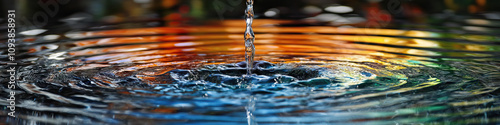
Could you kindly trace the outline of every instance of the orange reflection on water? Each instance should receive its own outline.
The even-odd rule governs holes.
[[[426,38],[440,38],[441,34],[424,31],[411,31],[391,29],[342,28],[322,26],[304,27],[280,27],[279,24],[288,23],[293,23],[293,21],[270,20],[257,20],[255,29],[256,35],[256,60],[264,60],[275,63],[307,63],[312,62],[316,63],[345,62],[369,62],[384,65],[386,69],[394,70],[404,68],[393,64],[400,64],[410,66],[409,63],[401,60],[415,60],[424,61],[433,60],[429,57],[449,56],[460,57],[474,56],[479,57],[488,57],[487,51],[494,51],[491,46],[472,43],[459,43],[431,40]],[[80,49],[68,52],[69,55],[83,59],[73,60],[72,63],[85,64],[69,70],[76,70],[102,67],[119,64],[126,65],[116,69],[115,73],[123,73],[140,71],[139,74],[146,79],[155,79],[147,76],[152,76],[165,73],[172,69],[187,68],[193,68],[193,66],[230,63],[236,63],[244,60],[244,47],[243,36],[244,26],[236,25],[237,21],[225,21],[211,26],[187,27],[163,27],[86,32],[76,36],[90,37],[103,36],[110,37],[76,41],[70,44]],[[469,35],[457,39],[471,39],[478,40],[489,38],[478,35]],[[405,36],[404,38],[394,36]]]

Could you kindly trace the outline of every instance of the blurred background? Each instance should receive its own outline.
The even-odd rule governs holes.
[[[255,7],[256,19],[288,19],[303,20],[306,25],[357,25],[363,27],[398,27],[409,23],[418,28],[419,24],[434,25],[438,28],[442,26],[453,27],[461,26],[465,23],[476,25],[487,25],[495,27],[491,21],[500,20],[500,1],[488,0],[369,0],[289,0],[285,1],[279,0],[255,0]],[[36,1],[28,0],[3,0],[1,4],[2,11],[15,8],[17,12],[20,28],[31,29],[49,26],[65,25],[74,28],[80,28],[92,26],[101,26],[105,24],[111,24],[131,22],[152,22],[150,23],[130,23],[121,25],[121,27],[169,26],[199,25],[208,20],[242,19],[245,6],[244,0],[87,0],[83,1],[69,0],[40,0]],[[0,13],[0,22],[5,23],[6,13]],[[470,17],[485,19],[488,20],[462,20]]]

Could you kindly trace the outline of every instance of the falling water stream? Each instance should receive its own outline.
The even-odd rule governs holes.
[[[6,116],[9,96],[5,94],[0,95],[0,121],[15,124],[221,124],[340,124],[344,125],[377,124],[500,124],[500,39],[497,27],[488,25],[500,22],[468,24],[481,19],[474,17],[461,17],[464,25],[472,25],[477,28],[465,28],[456,33],[457,27],[417,26],[421,29],[407,28],[406,24],[392,29],[314,24],[299,20],[253,19],[252,0],[247,0],[246,26],[242,25],[242,19],[211,22],[199,26],[116,28],[129,22],[92,27],[81,30],[64,29],[69,27],[65,25],[47,29],[43,33],[31,35],[19,35],[17,44],[18,80],[16,87],[16,118]],[[0,43],[0,63],[4,64],[6,49],[8,44]],[[2,70],[0,82],[7,83],[8,74]],[[0,91],[8,91],[8,86],[1,84]],[[245,46],[242,45],[241,34],[245,34]],[[151,22],[133,22],[135,26]],[[6,69],[6,65],[0,65],[0,69]],[[259,39],[255,41],[254,30]]]
[[[255,36],[252,27],[253,20],[254,16],[253,7],[254,1],[252,0],[247,0],[246,3],[247,7],[245,11],[245,15],[246,29],[244,34],[245,46],[245,53],[246,67],[247,71],[246,76],[251,77],[252,75],[252,69],[254,68],[254,64],[255,45],[254,47]],[[244,108],[246,109],[248,125],[257,125],[254,114],[253,113],[255,110],[255,100],[256,98],[252,95],[250,95],[248,103],[246,107]],[[250,81],[248,87],[249,91],[252,91],[253,83],[251,82]]]

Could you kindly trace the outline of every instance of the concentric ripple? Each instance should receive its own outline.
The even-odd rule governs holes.
[[[14,119],[3,116],[0,119],[18,123],[87,124],[155,124],[164,123],[187,124],[201,123],[208,124],[247,124],[245,107],[252,101],[255,105],[253,114],[258,124],[409,124],[413,123],[460,124],[484,124],[500,122],[500,102],[498,98],[500,90],[500,46],[498,37],[485,35],[469,35],[410,30],[330,27],[326,26],[290,27],[286,25],[295,22],[279,20],[255,20],[253,24],[256,37],[254,44],[256,49],[254,67],[250,76],[246,77],[245,48],[241,34],[244,33],[243,20],[221,22],[207,26],[191,27],[165,27],[109,30],[103,31],[68,32],[53,40],[47,40],[46,34],[32,37],[24,37],[20,48],[26,52],[21,55],[17,96],[18,117]],[[0,105],[8,105],[7,96],[1,95]],[[0,114],[7,114],[4,109]],[[5,85],[1,90],[7,90]]]

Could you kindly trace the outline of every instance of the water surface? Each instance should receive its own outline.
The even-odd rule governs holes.
[[[161,27],[69,32],[21,37],[19,49],[25,52],[19,56],[19,80],[16,92],[16,118],[7,117],[8,109],[0,110],[0,119],[9,123],[92,124],[247,124],[252,121],[261,124],[400,124],[423,123],[448,124],[494,124],[500,122],[499,80],[500,74],[500,38],[489,33],[466,33],[462,34],[436,31],[320,26],[297,26],[297,21],[281,20],[254,20],[253,30],[258,37],[255,41],[255,60],[251,75],[246,78],[245,48],[242,35],[245,31],[244,20],[227,20],[208,25],[192,27]],[[6,106],[7,95],[1,95],[0,104]],[[247,119],[249,109],[253,118]],[[0,86],[2,90],[7,90],[7,86]]]

